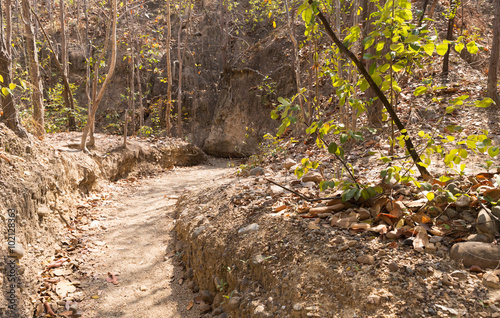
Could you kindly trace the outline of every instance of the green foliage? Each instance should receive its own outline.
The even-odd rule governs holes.
[[[48,97],[45,101],[45,130],[50,133],[56,132],[67,131],[68,127],[68,118],[70,114],[74,116],[78,129],[83,128],[87,120],[87,110],[78,106],[77,99],[73,98],[75,109],[73,110],[65,106],[63,94],[64,86],[59,83],[48,90]],[[78,87],[75,83],[70,83],[70,88],[73,96]]]

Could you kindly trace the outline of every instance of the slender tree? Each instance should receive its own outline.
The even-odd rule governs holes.
[[[167,103],[165,113],[165,125],[166,131],[170,136],[171,128],[170,116],[172,105],[171,97],[172,91],[172,78],[171,55],[171,16],[170,18],[171,12],[171,1],[167,0],[167,37],[166,41],[167,43],[166,47],[167,79]]]
[[[29,137],[26,131],[22,126],[19,119],[19,114],[17,109],[15,106],[12,94],[7,91],[12,80],[12,66],[11,43],[12,32],[11,23],[11,0],[6,0],[5,8],[6,12],[5,16],[6,22],[6,29],[4,33],[3,21],[0,25],[0,88],[3,90],[0,93],[0,97],[3,114],[2,116],[7,126],[16,133],[20,137],[25,138]],[[3,20],[2,7],[2,1],[0,0],[0,16]]]
[[[177,123],[177,137],[182,137],[182,91],[183,69],[183,64],[188,41],[189,31],[189,25],[191,17],[191,1],[188,2],[188,7],[186,27],[186,34],[185,41],[183,45],[181,45],[182,25],[182,8],[183,7],[179,6],[179,15],[180,23],[179,21],[178,41],[178,45],[177,49],[178,53],[179,68],[178,81],[178,93],[177,102],[178,106],[177,110],[178,114]],[[183,50],[180,49],[183,47]]]
[[[115,70],[116,63],[117,47],[116,35],[117,17],[117,0],[112,0],[112,27],[111,36],[112,48],[110,66],[106,77],[102,86],[99,91],[97,97],[92,101],[92,105],[91,110],[89,114],[88,119],[83,131],[81,140],[80,149],[84,151],[88,151],[86,147],[87,141],[87,136],[90,134],[93,138],[93,132],[91,128],[94,126],[96,112],[101,101],[112,77]]]
[[[63,76],[67,81],[68,73],[68,48],[66,36],[65,10],[65,0],[60,0],[60,15],[59,15],[61,27],[61,64],[63,72]],[[63,85],[63,94],[65,105],[68,110],[67,116],[68,118],[68,126],[70,131],[76,130],[76,123],[75,119],[74,114],[75,109],[73,101],[71,97],[71,93],[69,85]]]
[[[31,12],[29,0],[22,0],[22,16],[23,20],[27,54],[29,62],[29,69],[32,92],[33,110],[33,115],[35,126],[35,134],[39,139],[43,138],[44,132],[44,117],[43,88],[40,74],[39,65],[34,27],[34,23]]]
[[[489,64],[489,69],[487,87],[487,95],[495,101],[497,107],[500,107],[500,97],[497,92],[498,82],[498,71],[500,56],[500,0],[495,0],[495,14],[493,24],[493,40]]]

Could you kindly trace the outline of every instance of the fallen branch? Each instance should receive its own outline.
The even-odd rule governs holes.
[[[265,180],[286,190],[292,193],[309,202],[314,202],[321,201],[332,200],[341,199],[341,196],[339,196],[323,198],[312,199],[308,198],[301,194],[278,183],[269,179],[265,178]]]

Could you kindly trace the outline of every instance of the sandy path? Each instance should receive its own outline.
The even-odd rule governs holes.
[[[112,203],[103,225],[107,230],[89,239],[98,242],[106,242],[94,259],[94,269],[96,274],[84,288],[87,297],[80,305],[84,317],[100,318],[105,317],[179,317],[186,318],[200,316],[196,305],[188,311],[187,308],[194,295],[186,286],[186,283],[179,285],[179,280],[182,276],[181,268],[177,264],[176,256],[173,252],[175,245],[173,237],[173,207],[176,201],[176,197],[187,191],[208,187],[229,181],[225,177],[228,173],[224,161],[214,161],[209,165],[186,168],[177,168],[173,171],[163,173],[155,177],[137,181],[132,187],[123,187],[109,199]],[[105,280],[107,271],[119,274],[118,279],[119,284],[115,286]]]

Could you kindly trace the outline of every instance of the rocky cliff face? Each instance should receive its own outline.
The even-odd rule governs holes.
[[[186,138],[210,154],[225,157],[243,157],[256,153],[259,143],[265,133],[273,133],[278,123],[269,118],[273,102],[280,96],[289,96],[295,92],[294,78],[289,51],[291,46],[287,36],[279,29],[266,24],[240,25],[229,24],[230,33],[228,39],[228,64],[231,70],[222,74],[221,42],[222,38],[217,1],[205,1],[195,5],[186,48],[186,56],[183,65],[182,103],[183,107],[183,133]],[[123,117],[127,102],[119,94],[127,94],[129,66],[119,57],[117,71],[110,89],[105,98],[98,116],[101,120],[110,112],[115,111]],[[149,103],[146,107],[152,106],[159,96],[165,95],[167,86],[158,75],[151,72],[144,72],[142,86],[149,89],[149,95],[143,99]],[[173,64],[173,99],[177,99],[178,71],[177,42],[172,41],[171,60]],[[242,1],[229,15],[245,16],[245,9],[249,6],[248,1]],[[172,16],[172,38],[177,38],[179,20],[173,11]],[[81,64],[80,55],[74,49],[70,56],[75,64]],[[166,70],[166,59],[164,55],[156,67]],[[149,10],[161,10],[162,6],[154,5]],[[75,67],[75,73],[83,71]],[[81,106],[86,103],[82,96]],[[172,114],[176,115],[177,104]],[[186,30],[182,29],[184,39]]]

